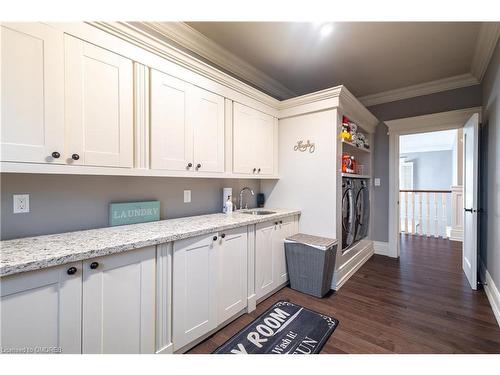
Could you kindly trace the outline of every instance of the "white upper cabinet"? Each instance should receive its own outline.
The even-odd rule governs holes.
[[[233,126],[233,172],[246,174],[271,175],[274,173],[274,159],[276,143],[275,131],[277,126],[273,117],[238,103],[234,103]]]
[[[119,55],[73,37],[66,35],[64,40],[65,46],[65,113],[66,135],[66,160],[70,163],[76,165],[82,165],[116,167],[132,167],[133,163],[133,66],[132,61]]]
[[[151,167],[154,169],[160,169],[180,171],[192,170],[193,163],[192,146],[192,142],[193,132],[191,124],[188,120],[188,93],[190,85],[185,82],[168,75],[151,69],[151,93],[150,104],[151,114],[150,118],[151,128]]]
[[[27,348],[44,348],[57,350],[58,347],[63,354],[75,354],[81,352],[81,324],[82,294],[82,279],[81,262],[30,272],[18,274],[2,278],[0,285],[0,300],[1,318],[0,341],[2,348],[6,349]]]
[[[191,94],[191,107],[189,113],[193,131],[193,158],[195,169],[204,172],[224,172],[224,98],[220,96],[196,87],[192,87]]]
[[[154,353],[155,347],[155,289],[156,285],[155,270],[155,246],[89,260],[83,262],[83,316],[82,333],[83,353]]]
[[[63,33],[41,23],[6,23],[1,26],[1,161],[45,163],[63,163],[64,141],[64,74]]]
[[[153,169],[159,169],[179,171],[224,172],[224,98],[158,71],[151,70],[151,165]]]

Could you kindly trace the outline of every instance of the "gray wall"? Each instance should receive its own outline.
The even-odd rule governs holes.
[[[381,122],[396,119],[473,107],[482,106],[482,93],[480,85],[462,88],[403,100],[367,107]],[[388,180],[388,161],[389,145],[387,131],[387,127],[383,123],[378,125],[375,135],[374,154],[374,177],[381,179],[381,187],[374,187],[374,209],[379,220],[375,221],[373,229],[373,239],[379,241],[388,241],[388,197],[389,193]]]
[[[413,175],[414,189],[432,189],[445,190],[450,189],[453,181],[453,151],[447,151],[418,152],[412,153],[401,153],[399,157],[405,157],[407,162],[413,162]],[[438,167],[439,173],[436,173]]]
[[[485,211],[480,217],[480,256],[496,285],[500,286],[500,160],[500,153],[499,149],[500,139],[500,41],[496,47],[495,51],[483,81],[483,107],[480,150],[481,158],[480,162],[481,202],[481,208]]]
[[[108,206],[109,202],[152,200],[161,200],[161,219],[220,212],[222,208],[222,187],[232,187],[234,197],[243,186],[248,186],[258,193],[260,189],[260,180],[172,178],[144,177],[54,175],[13,174],[1,174],[1,240],[22,237],[104,227],[108,225]],[[13,214],[12,194],[30,194],[30,213]],[[192,203],[183,203],[183,190],[192,190]],[[250,207],[255,207],[256,203],[255,197],[246,196]]]

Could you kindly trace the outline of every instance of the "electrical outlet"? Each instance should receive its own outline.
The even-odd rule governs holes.
[[[375,178],[374,181],[374,185],[376,186],[380,186],[381,184],[381,182],[380,178]]]
[[[191,190],[184,190],[184,203],[190,203],[191,201]]]
[[[20,195],[13,195],[13,213],[28,213],[30,212],[29,201],[29,195],[27,194],[24,194]]]

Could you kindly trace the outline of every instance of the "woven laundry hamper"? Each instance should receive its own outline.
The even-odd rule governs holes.
[[[328,293],[331,288],[331,283],[334,270],[338,241],[334,239],[310,235],[299,233],[285,239],[285,253],[291,288],[295,290],[321,298]]]

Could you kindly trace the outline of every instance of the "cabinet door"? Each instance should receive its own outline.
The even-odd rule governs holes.
[[[51,153],[58,152],[61,156],[64,151],[64,60],[63,33],[41,23],[6,23],[1,25],[1,161],[48,163],[63,163],[63,157],[53,158]]]
[[[154,353],[155,343],[155,247],[149,247],[141,249],[89,260],[83,262],[83,353]],[[97,263],[97,268],[93,267],[92,263]]]
[[[259,137],[255,141],[256,146],[254,151],[256,159],[256,163],[258,171],[258,174],[265,175],[273,175],[274,157],[274,117],[259,112],[255,123],[257,128],[256,133]]]
[[[151,143],[151,168],[156,169],[175,170],[179,171],[194,170],[194,167],[188,167],[189,163],[193,164],[193,132],[190,121],[188,121],[188,114],[191,112],[188,99],[190,88],[190,84],[163,73],[155,70],[151,70],[151,99],[150,103]]]
[[[262,174],[264,175],[273,173],[274,149],[274,118],[261,112],[245,106],[238,103],[234,103],[233,134],[233,170],[235,173],[254,174]]]
[[[173,271],[173,338],[174,350],[178,350],[217,327],[217,302],[216,298],[217,278],[217,241],[213,240],[214,235],[210,235],[186,239],[174,242]]]
[[[295,225],[294,217],[289,217],[281,220],[279,222],[274,233],[273,242],[273,252],[275,268],[275,273],[277,282],[277,286],[282,284],[289,280],[285,256],[284,239],[294,234],[295,230]]]
[[[59,348],[61,353],[81,353],[81,287],[82,283],[81,262],[48,268],[43,270],[24,273],[2,278],[0,283],[1,335],[0,343],[4,350],[25,348],[32,349],[39,348],[54,349],[57,354]],[[74,266],[76,273],[70,275],[67,271]]]
[[[248,243],[247,238],[247,227],[243,227],[223,232],[219,241],[218,258],[218,267],[217,271],[218,277],[218,285],[217,290],[218,306],[217,323],[220,324],[232,317],[247,306],[247,247]]]
[[[118,167],[132,167],[133,163],[133,65],[131,60],[73,37],[65,35],[65,71],[66,139],[67,161],[72,164],[79,165]],[[79,155],[77,160],[72,160],[72,155]]]
[[[256,298],[259,299],[273,290],[277,284],[275,274],[275,269],[273,251],[273,241],[275,229],[274,223],[268,223],[256,224],[255,251],[255,268]]]
[[[206,172],[224,172],[224,98],[220,96],[196,87],[192,87],[190,94],[190,100],[191,104],[188,116],[193,130],[193,161],[197,171]]]

